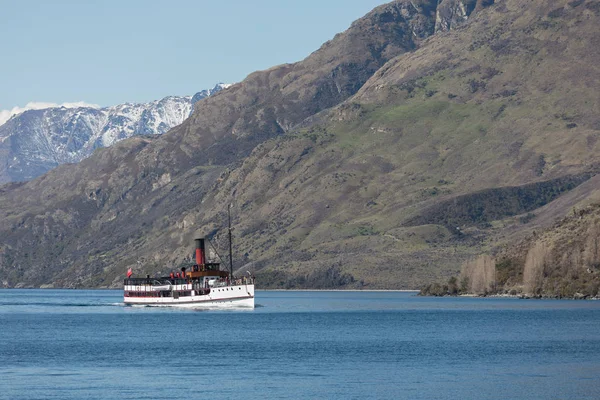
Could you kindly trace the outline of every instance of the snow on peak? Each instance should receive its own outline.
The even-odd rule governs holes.
[[[12,180],[27,180],[32,179],[63,163],[78,162],[92,154],[96,148],[109,146],[119,141],[135,135],[160,135],[180,124],[190,116],[195,102],[226,88],[232,85],[219,83],[212,89],[204,90],[192,96],[168,96],[162,99],[146,103],[127,103],[101,108],[95,105],[82,102],[57,104],[51,103],[29,103],[26,107],[3,111],[7,116],[0,126],[0,150],[8,145],[7,170]]]
[[[75,108],[84,107],[95,108],[99,108],[99,106],[95,104],[92,104],[81,101],[77,102],[69,102],[60,104],[48,102],[31,102],[27,103],[24,107],[15,106],[10,110],[0,110],[0,126],[2,125],[13,116],[18,115],[26,111],[31,110],[37,110],[51,108]]]

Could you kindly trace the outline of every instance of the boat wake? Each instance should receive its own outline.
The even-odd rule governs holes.
[[[40,306],[63,307],[104,307],[114,305],[124,305],[124,303],[64,303],[42,302],[0,302],[0,306],[25,306],[29,307],[34,306]]]

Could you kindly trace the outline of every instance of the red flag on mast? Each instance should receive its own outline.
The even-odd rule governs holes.
[[[132,274],[132,270],[130,267],[127,272],[127,278],[130,278]]]

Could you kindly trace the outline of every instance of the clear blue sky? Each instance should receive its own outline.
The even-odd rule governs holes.
[[[301,60],[337,33],[347,29],[351,22],[388,0],[149,0],[0,0],[0,36],[3,40],[4,55],[0,67],[0,110],[5,110],[31,102],[50,102],[57,103],[83,101],[104,106],[127,102],[144,102],[170,95],[190,95],[199,90],[212,87],[217,82],[239,82],[251,72],[279,64]]]

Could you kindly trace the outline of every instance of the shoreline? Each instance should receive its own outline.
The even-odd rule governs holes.
[[[529,300],[591,300],[596,301],[600,300],[600,297],[566,297],[532,296],[528,296],[521,294],[517,295],[503,294],[483,295],[471,294],[461,294],[459,295],[445,295],[441,296],[431,295],[418,295],[421,297],[443,297],[462,298],[460,297],[469,298],[501,298],[506,299]]]
[[[548,297],[542,296],[538,297],[532,296],[503,294],[483,295],[471,294],[449,295],[438,296],[434,295],[420,295],[420,290],[414,289],[367,289],[363,290],[359,289],[256,289],[255,292],[346,292],[351,293],[368,292],[413,293],[420,297],[441,297],[464,298],[481,298],[528,300],[567,300],[600,301],[600,296],[592,297]],[[94,291],[123,290],[120,288],[47,288],[22,287],[20,288],[2,287],[0,290],[69,290]]]
[[[359,289],[254,289],[257,291],[270,291],[293,292],[368,292],[410,292],[419,293],[419,289],[367,289],[363,290]],[[0,290],[124,290],[118,287],[116,288],[79,288],[57,287],[8,287],[0,287]]]
[[[417,293],[421,292],[417,289],[367,289],[363,290],[359,289],[256,289],[256,291],[270,291],[293,292],[316,292],[314,291],[323,292],[413,292]]]

